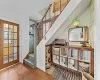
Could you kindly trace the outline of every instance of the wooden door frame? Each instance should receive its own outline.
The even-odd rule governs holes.
[[[9,66],[19,62],[19,24],[18,24],[4,20],[1,20],[0,18],[0,27],[1,25],[0,30],[1,30],[0,33],[1,31],[0,37],[1,35],[0,45],[1,43],[0,47],[1,45],[0,54],[1,56],[0,57],[1,61],[0,59],[0,69],[2,69]],[[4,41],[3,34],[4,31],[3,28],[4,27],[3,24],[6,23],[9,25],[10,24],[14,26],[17,26],[17,47],[16,45],[17,49],[17,60],[11,61],[13,62],[8,62],[7,64],[3,64],[3,47],[4,49],[3,44],[3,39]],[[9,48],[9,47],[8,46],[8,48]]]

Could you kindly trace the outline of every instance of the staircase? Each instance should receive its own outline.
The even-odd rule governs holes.
[[[25,58],[24,57],[23,64],[24,64],[32,68],[34,68],[35,67],[34,62],[34,51],[30,52],[29,52]]]

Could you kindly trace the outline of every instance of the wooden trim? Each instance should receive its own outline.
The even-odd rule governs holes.
[[[1,27],[0,28],[1,28],[0,32],[1,32],[0,38],[2,38],[0,42],[1,44],[1,49],[0,50],[2,58],[0,58],[0,62],[1,60],[0,65],[1,63],[0,69],[7,67],[11,65],[19,62],[19,24],[16,24],[16,23],[4,20],[1,20],[0,18],[0,23]],[[12,59],[14,60],[5,64],[3,64],[3,56],[4,58],[3,54],[3,50],[4,46],[3,48],[4,43],[3,45],[4,40],[3,36],[4,38],[4,33],[3,35],[4,31],[4,26],[3,25],[4,23],[8,24],[8,28],[9,30],[9,25],[13,25],[13,27],[16,26],[17,28],[17,33],[16,31],[17,35],[17,40],[16,38],[17,42],[17,47],[16,45],[17,49],[17,60]],[[9,57],[9,49],[8,51],[8,59]],[[8,50],[9,48],[9,43],[8,45]],[[9,62],[9,59],[8,60]]]
[[[95,52],[91,51],[91,62],[90,69],[90,73],[94,78],[94,53]]]
[[[88,42],[89,32],[88,30],[90,29],[86,26],[80,26],[78,27],[70,28],[68,31],[68,40],[71,42]],[[84,41],[76,41],[72,40],[74,41],[69,40],[70,30],[75,29],[77,28],[84,28],[86,32],[84,33],[85,37],[84,35]]]

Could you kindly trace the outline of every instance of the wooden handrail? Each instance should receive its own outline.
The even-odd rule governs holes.
[[[47,13],[51,7],[52,4],[51,3],[47,10],[40,22],[37,27],[40,26],[40,25]]]

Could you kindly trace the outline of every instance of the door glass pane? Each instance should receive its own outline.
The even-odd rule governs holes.
[[[9,47],[9,62],[12,61],[13,61],[13,47]]]
[[[9,32],[9,38],[10,40],[13,39],[14,34],[11,32]]]
[[[8,63],[8,56],[4,56],[4,57],[3,63],[5,63],[3,64]]]
[[[8,55],[8,48],[3,48],[3,55],[6,56]]]
[[[14,60],[17,60],[17,54],[14,54]]]
[[[14,44],[13,40],[9,40],[9,47],[13,47],[14,45],[12,44]]]
[[[4,23],[4,31],[8,31],[8,24]]]
[[[3,63],[8,63],[8,48],[3,48]]]
[[[17,46],[17,40],[14,40],[14,46]]]
[[[17,39],[17,33],[14,33],[14,39]]]
[[[14,47],[14,54],[17,53],[17,47]]]
[[[4,45],[3,43],[4,47],[8,47],[8,40],[4,40]]]
[[[14,32],[17,32],[17,26],[14,26]]]
[[[8,40],[9,38],[8,39],[9,35],[9,32],[8,31],[4,31],[4,39]]]
[[[13,55],[11,55],[13,54],[9,55],[9,62],[13,61]]]
[[[13,25],[9,25],[9,30],[10,32],[14,32]]]

